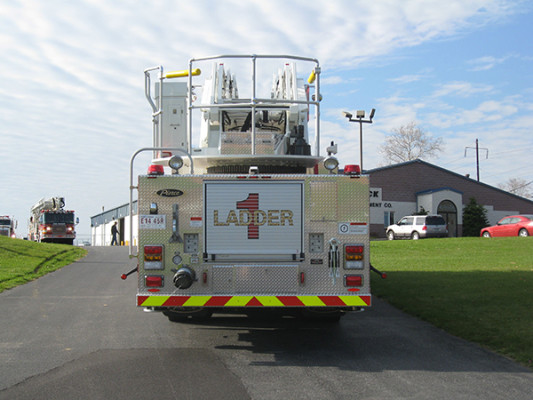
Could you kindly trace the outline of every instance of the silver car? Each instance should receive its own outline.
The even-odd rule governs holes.
[[[416,240],[421,238],[436,237],[446,237],[448,234],[447,226],[443,217],[439,215],[417,215],[413,216],[405,216],[395,224],[391,225],[386,228],[386,235],[389,240],[404,238]]]

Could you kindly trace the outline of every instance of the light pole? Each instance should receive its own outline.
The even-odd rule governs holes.
[[[372,123],[373,118],[375,113],[375,109],[373,108],[370,113],[368,121],[364,119],[365,115],[365,110],[360,110],[356,111],[356,118],[354,119],[352,114],[348,112],[343,112],[343,115],[348,118],[349,122],[358,122],[360,125],[360,169],[363,174],[363,129],[362,127],[363,123]]]

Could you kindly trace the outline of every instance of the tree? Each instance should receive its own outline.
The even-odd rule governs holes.
[[[428,210],[427,212],[423,206],[420,206],[420,210],[414,213],[413,215],[427,215],[429,214]]]
[[[471,197],[468,204],[464,207],[463,212],[463,236],[479,236],[481,229],[489,225],[486,209],[476,201],[475,197]]]
[[[527,198],[533,198],[533,195],[530,189],[533,181],[529,182],[523,179],[519,178],[511,178],[503,184],[499,184],[498,187],[501,189],[509,192],[516,195]]]
[[[443,151],[443,138],[434,138],[426,133],[413,122],[408,124],[392,130],[392,134],[385,139],[385,143],[380,147],[380,151],[389,164],[409,161],[424,157],[431,158],[437,156],[438,153]]]

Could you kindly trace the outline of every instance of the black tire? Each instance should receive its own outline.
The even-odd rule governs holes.
[[[413,231],[415,232],[412,232],[411,237],[412,240],[418,240],[420,239],[420,235],[417,231]]]
[[[525,229],[524,228],[520,229],[520,230],[518,234],[518,236],[523,237],[527,237],[529,236],[529,232]]]
[[[169,321],[174,322],[184,322],[188,320],[188,317],[184,315],[179,313],[174,313],[170,312],[168,313],[164,313],[167,317]]]
[[[490,238],[491,236],[489,232],[487,231],[485,231],[482,233],[482,237],[486,238]]]
[[[388,240],[394,240],[395,238],[394,232],[391,230],[389,230],[386,234]]]
[[[212,311],[205,308],[201,308],[190,310],[183,308],[175,308],[177,309],[163,311],[163,314],[172,322],[178,322],[199,321],[203,321],[209,319],[212,315]]]

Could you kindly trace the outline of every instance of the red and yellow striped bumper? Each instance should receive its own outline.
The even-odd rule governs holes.
[[[137,295],[137,305],[144,307],[363,307],[371,305],[371,295],[313,296],[309,295],[297,296],[203,296],[199,295],[195,296],[167,296],[161,295],[151,296]]]

